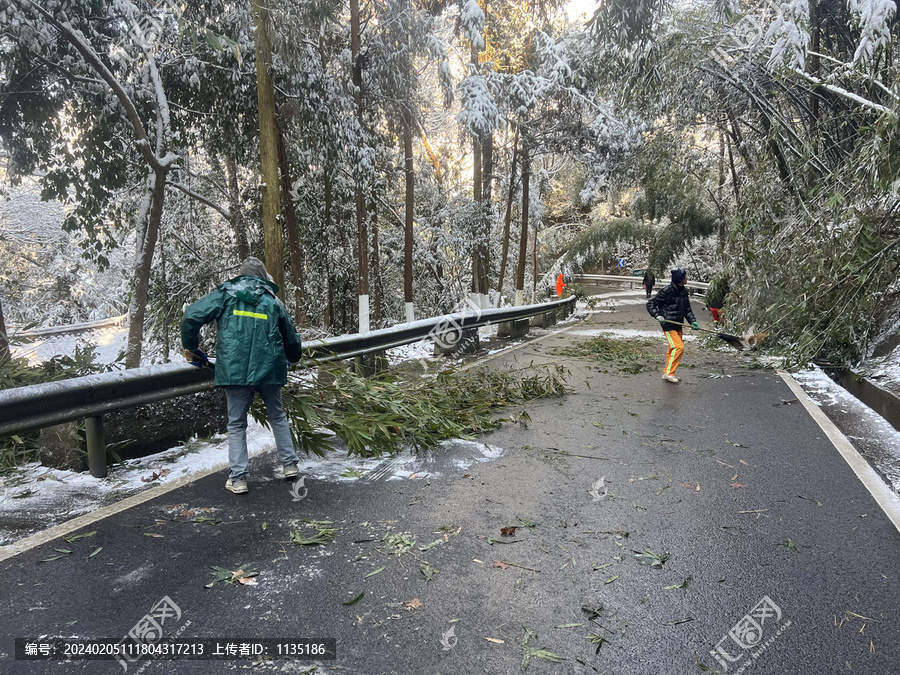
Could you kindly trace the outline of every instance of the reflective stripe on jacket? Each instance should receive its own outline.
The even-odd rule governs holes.
[[[216,290],[187,307],[181,325],[182,343],[185,349],[198,349],[200,328],[207,323],[217,321],[215,384],[220,386],[235,385],[287,384],[287,361],[295,362],[301,359],[301,341],[285,306],[275,294],[279,288],[274,284],[255,276],[239,276],[218,286]]]

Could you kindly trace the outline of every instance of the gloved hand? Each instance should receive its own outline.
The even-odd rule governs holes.
[[[210,365],[207,355],[202,350],[198,349],[193,350],[185,349],[183,353],[185,359],[189,361],[196,367],[202,367]]]
[[[666,320],[665,320],[664,316],[660,315],[660,316],[655,317],[657,321],[661,322],[660,323],[660,324],[664,324]]]
[[[699,330],[699,324],[695,321],[696,322],[692,322],[691,325],[692,329],[697,330]]]

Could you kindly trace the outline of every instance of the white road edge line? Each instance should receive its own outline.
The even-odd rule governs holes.
[[[108,517],[124,511],[227,468],[228,464],[223,462],[212,467],[154,487],[110,505],[80,516],[48,529],[4,546],[0,546],[0,562],[89,526]],[[574,321],[568,326],[548,334],[531,339],[508,350],[504,350],[478,360],[460,369],[465,370],[502,355],[563,332],[587,320],[594,312],[590,309],[588,315],[583,319]]]
[[[884,482],[839,429],[812,400],[798,382],[788,373],[782,370],[775,370],[817,423],[893,524],[900,534],[900,498]]]
[[[15,556],[91,525],[110,516],[120,513],[140,504],[144,503],[217,472],[228,468],[228,462],[223,462],[206,469],[184,476],[173,481],[158,485],[108,506],[100,508],[48,529],[4,546],[0,546],[0,563]]]

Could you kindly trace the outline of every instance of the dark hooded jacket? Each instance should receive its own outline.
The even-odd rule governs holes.
[[[720,280],[710,285],[706,297],[707,307],[711,308],[722,309],[727,295],[730,291],[730,286],[727,280]]]
[[[648,312],[655,318],[661,316],[666,319],[666,323],[661,324],[664,331],[681,329],[681,327],[667,322],[671,321],[679,323],[694,323],[696,319],[692,311],[687,287],[679,287],[673,282],[664,287],[652,298],[646,304]]]
[[[242,275],[227,281],[217,287],[215,291],[187,307],[181,325],[182,343],[185,349],[196,350],[199,346],[199,331],[204,324],[217,321],[215,384],[220,386],[235,385],[284,385],[287,381],[287,361],[296,362],[301,359],[301,340],[285,306],[277,296],[278,285],[254,275]]]

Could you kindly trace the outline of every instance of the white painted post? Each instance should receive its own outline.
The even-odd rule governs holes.
[[[408,301],[405,305],[406,322],[411,323],[415,320],[414,313],[414,303]]]
[[[359,334],[365,334],[370,331],[369,300],[369,295],[359,295]]]

